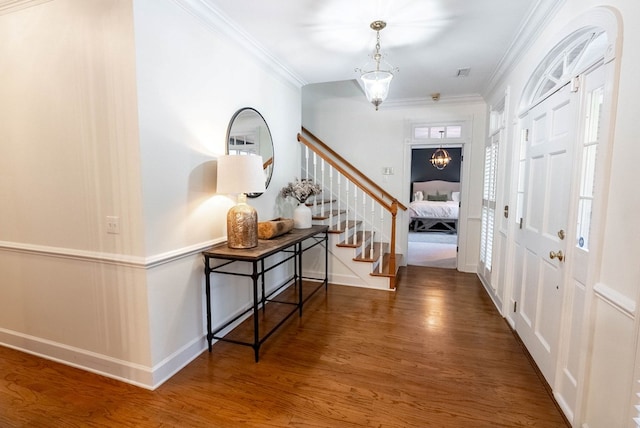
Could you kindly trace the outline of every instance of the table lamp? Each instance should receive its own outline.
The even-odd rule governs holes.
[[[265,191],[265,178],[262,157],[254,155],[225,155],[218,158],[217,169],[217,194],[238,194],[236,205],[229,209],[227,216],[227,244],[229,248],[245,249],[256,247],[258,243],[257,225],[258,221],[257,211],[247,203],[247,193],[261,193]]]

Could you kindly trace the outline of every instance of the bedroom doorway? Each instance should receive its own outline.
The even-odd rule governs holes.
[[[432,125],[424,127],[423,135],[429,140],[437,140],[437,144],[412,145],[410,169],[410,198],[407,261],[408,265],[453,269],[457,269],[458,228],[463,150],[461,144],[451,144],[451,140],[460,139],[462,132],[462,125]],[[434,152],[441,148],[447,151],[451,159],[444,168],[435,168],[431,161]],[[414,137],[420,135],[420,127],[415,127]]]

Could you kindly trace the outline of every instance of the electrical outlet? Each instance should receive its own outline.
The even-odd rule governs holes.
[[[117,216],[107,216],[106,219],[106,223],[107,233],[110,234],[119,234],[120,232],[120,218]]]

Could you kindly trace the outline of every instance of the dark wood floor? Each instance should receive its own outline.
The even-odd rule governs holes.
[[[329,286],[311,299],[301,320],[295,315],[263,345],[259,364],[254,363],[251,348],[218,342],[210,355],[207,351],[155,391],[149,391],[8,349],[0,346],[0,427],[93,427],[114,426],[137,427],[462,427],[567,427],[563,419],[519,344],[506,324],[496,311],[475,275],[423,267],[407,267],[395,293],[340,286]]]

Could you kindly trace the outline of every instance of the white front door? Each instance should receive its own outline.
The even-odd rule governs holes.
[[[521,157],[524,161],[523,181],[524,187],[523,213],[517,233],[517,262],[521,267],[522,276],[516,314],[516,330],[549,384],[553,386],[557,359],[562,305],[564,268],[563,258],[566,254],[566,241],[572,165],[572,150],[575,140],[577,98],[567,85],[528,112],[522,120],[522,126],[527,136]]]

